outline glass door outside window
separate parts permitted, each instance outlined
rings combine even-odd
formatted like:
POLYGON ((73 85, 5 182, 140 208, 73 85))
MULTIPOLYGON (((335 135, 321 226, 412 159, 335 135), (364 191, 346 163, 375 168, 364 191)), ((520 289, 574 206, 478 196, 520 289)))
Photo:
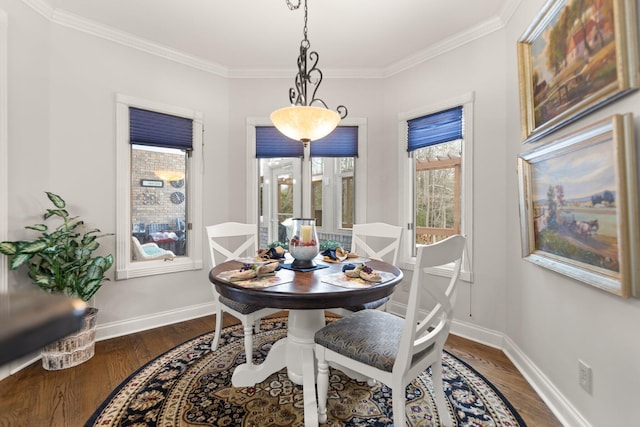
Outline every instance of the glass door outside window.
POLYGON ((261 242, 261 247, 276 241, 286 243, 290 237, 291 227, 291 218, 300 216, 300 199, 301 195, 299 182, 300 170, 300 159, 261 159, 261 196, 261 230, 267 230, 266 242, 261 242))

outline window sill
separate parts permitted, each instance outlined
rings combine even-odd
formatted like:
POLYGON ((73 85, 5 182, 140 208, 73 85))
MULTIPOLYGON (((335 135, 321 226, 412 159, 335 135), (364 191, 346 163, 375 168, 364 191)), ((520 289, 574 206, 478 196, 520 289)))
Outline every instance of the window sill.
POLYGON ((122 280, 139 277, 178 272, 202 269, 203 265, 202 260, 196 260, 186 257, 180 257, 170 260, 133 261, 124 269, 116 271, 116 280, 122 280))
MULTIPOLYGON (((453 262, 444 266, 429 268, 427 269, 427 273, 438 276, 451 278, 453 273, 453 262)), ((399 268, 409 271, 415 271, 415 258, 410 259, 412 260, 399 263, 399 268)), ((465 270, 460 271, 460 280, 471 283, 473 282, 473 273, 465 270)))

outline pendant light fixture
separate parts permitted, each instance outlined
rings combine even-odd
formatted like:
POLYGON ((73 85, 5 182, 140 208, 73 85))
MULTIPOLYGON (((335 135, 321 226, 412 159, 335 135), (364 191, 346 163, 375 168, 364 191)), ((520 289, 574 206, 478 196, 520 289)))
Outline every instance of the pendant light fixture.
MULTIPOLYGON (((303 33, 304 37, 300 45, 300 52, 297 60, 298 70, 295 80, 295 87, 289 89, 289 99, 293 106, 279 109, 273 112, 270 117, 272 122, 281 133, 290 138, 302 142, 306 148, 309 142, 323 138, 333 131, 342 119, 347 116, 347 108, 342 105, 338 106, 336 111, 330 110, 322 99, 316 97, 316 93, 323 78, 322 72, 317 66, 319 55, 314 51, 309 52, 310 44, 307 35, 307 19, 308 13, 307 0, 304 0, 304 26, 303 33)), ((299 8, 302 0, 298 0, 297 4, 292 4, 290 0, 286 0, 287 5, 291 11, 299 8)))

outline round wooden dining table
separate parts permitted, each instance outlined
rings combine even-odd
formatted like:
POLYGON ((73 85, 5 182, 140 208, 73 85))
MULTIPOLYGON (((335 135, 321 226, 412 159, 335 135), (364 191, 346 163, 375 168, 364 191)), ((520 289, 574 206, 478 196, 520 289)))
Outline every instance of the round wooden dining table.
POLYGON ((265 380, 272 374, 286 367, 288 377, 294 384, 302 384, 305 426, 318 426, 315 384, 316 371, 314 334, 326 324, 324 312, 333 308, 353 307, 388 297, 402 280, 402 270, 386 262, 367 259, 348 260, 353 263, 364 263, 383 276, 383 282, 351 285, 347 282, 341 280, 343 263, 326 263, 317 258, 316 264, 327 267, 305 272, 279 268, 274 279, 275 284, 252 286, 228 280, 225 273, 243 267, 240 261, 228 261, 214 267, 209 273, 209 279, 215 286, 219 294, 238 302, 288 310, 287 336, 274 344, 261 364, 255 365, 250 361, 236 367, 230 380, 234 387, 250 387, 265 380))
MULTIPOLYGON (((258 284, 251 285, 230 281, 225 273, 242 268, 242 261, 229 261, 218 265, 210 271, 209 277, 219 294, 238 302, 288 310, 287 336, 274 344, 262 364, 256 365, 250 362, 237 366, 232 375, 232 386, 237 387, 249 387, 263 381, 271 375, 286 367, 288 376, 292 382, 303 386, 303 399, 305 426, 314 427, 318 425, 318 417, 315 390, 316 366, 314 352, 314 334, 325 325, 325 311, 334 308, 353 307, 390 296, 403 277, 402 271, 393 265, 380 261, 367 259, 347 260, 353 263, 364 263, 383 276, 381 283, 358 283, 351 285, 349 281, 341 280, 344 263, 326 263, 317 258, 316 264, 327 267, 304 272, 280 268, 276 273, 272 282, 265 286, 258 284)), ((284 263, 289 263, 293 260, 289 259, 284 263)))
POLYGON ((325 311, 333 308, 352 307, 390 296, 403 277, 402 271, 393 265, 382 261, 366 259, 358 259, 374 270, 384 274, 382 283, 370 283, 349 287, 337 284, 336 276, 340 276, 345 263, 326 263, 317 258, 316 264, 328 267, 305 272, 281 268, 275 273, 279 283, 265 287, 255 287, 233 282, 220 277, 222 273, 241 268, 243 263, 236 261, 229 261, 218 265, 210 271, 209 277, 220 295, 238 302, 288 310, 288 322, 287 337, 275 343, 263 363, 256 365, 248 362, 237 367, 232 376, 232 385, 240 387, 253 386, 286 366, 290 380, 297 384, 303 384, 305 367, 303 362, 308 359, 311 350, 311 373, 307 372, 306 379, 315 381, 313 370, 314 333, 325 325, 325 311))

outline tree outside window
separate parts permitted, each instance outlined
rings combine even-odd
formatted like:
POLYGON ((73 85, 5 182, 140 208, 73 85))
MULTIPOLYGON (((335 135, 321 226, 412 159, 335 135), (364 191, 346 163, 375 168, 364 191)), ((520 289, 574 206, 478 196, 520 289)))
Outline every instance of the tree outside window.
POLYGON ((432 244, 449 236, 460 233, 460 192, 462 140, 448 142, 419 149, 413 153, 415 160, 415 240, 417 244, 432 244))

